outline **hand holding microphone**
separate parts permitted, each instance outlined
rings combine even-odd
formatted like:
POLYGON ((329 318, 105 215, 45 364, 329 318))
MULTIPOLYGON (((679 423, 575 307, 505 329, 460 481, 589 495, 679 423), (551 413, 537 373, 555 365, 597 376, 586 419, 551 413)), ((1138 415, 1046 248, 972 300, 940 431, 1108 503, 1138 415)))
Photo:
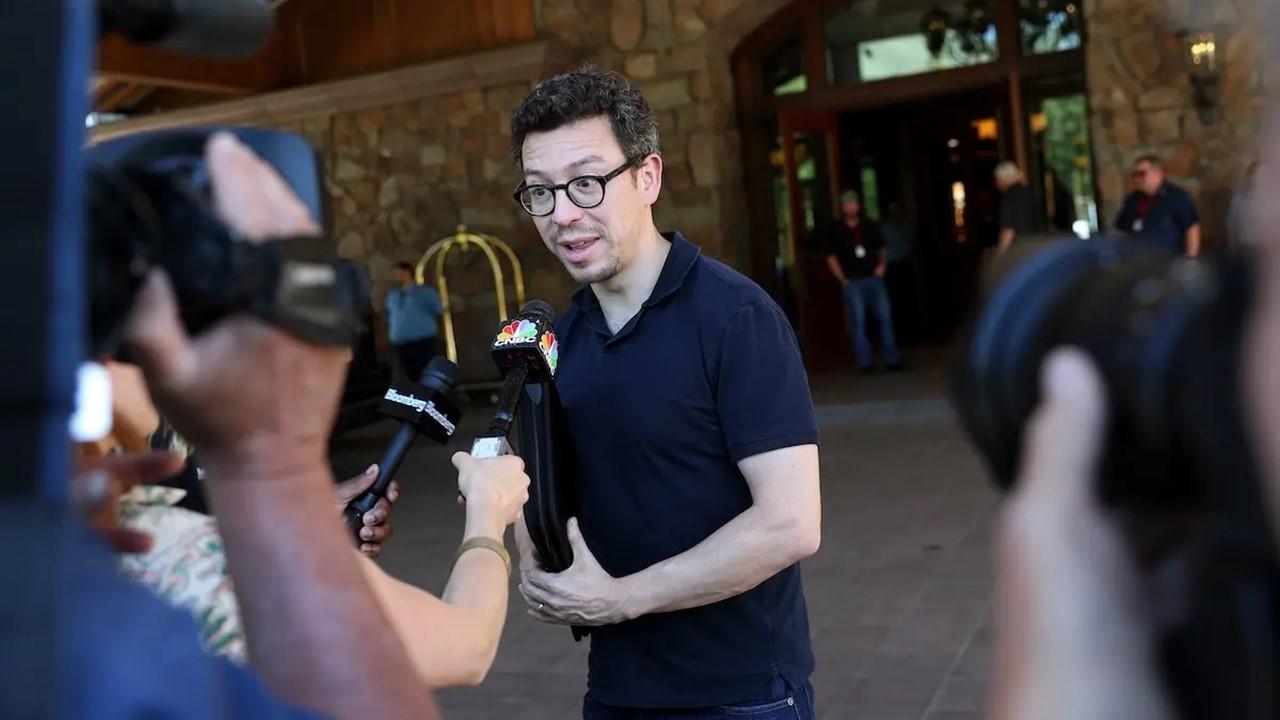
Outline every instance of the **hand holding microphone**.
POLYGON ((449 396, 457 381, 458 367, 443 357, 436 357, 430 361, 419 383, 406 383, 389 388, 378 411, 400 420, 400 428, 377 465, 379 469, 378 478, 370 488, 347 505, 344 511, 345 520, 357 543, 362 543, 361 532, 364 526, 364 517, 385 495, 406 454, 419 435, 424 435, 444 445, 454 433, 461 414, 449 396))
POLYGON ((503 385, 495 414, 486 433, 475 439, 471 455, 478 458, 493 457, 513 454, 510 435, 526 396, 542 386, 551 383, 558 361, 558 345, 554 333, 555 312, 544 301, 534 300, 527 303, 516 318, 502 324, 492 346, 492 356, 503 377, 503 385))
POLYGON ((480 534, 500 539, 505 533, 505 528, 520 519, 523 508, 529 497, 530 478, 524 471, 523 459, 513 455, 486 459, 478 459, 460 451, 453 456, 452 461, 458 472, 458 487, 460 495, 466 498, 467 526, 475 525, 480 534))
MULTIPOLYGON (((515 319, 503 324, 492 345, 492 355, 504 378, 502 394, 488 432, 474 441, 472 454, 478 457, 512 454, 511 432, 515 432, 515 445, 531 479, 529 498, 524 507, 524 528, 544 570, 555 574, 572 567, 574 556, 567 528, 569 518, 576 514, 576 491, 570 460, 571 448, 554 379, 559 363, 559 344, 554 332, 555 313, 545 302, 535 300, 526 304, 515 319)), ((573 627, 574 638, 579 640, 590 632, 587 628, 573 627)), ((517 539, 523 541, 522 532, 517 530, 517 539)))

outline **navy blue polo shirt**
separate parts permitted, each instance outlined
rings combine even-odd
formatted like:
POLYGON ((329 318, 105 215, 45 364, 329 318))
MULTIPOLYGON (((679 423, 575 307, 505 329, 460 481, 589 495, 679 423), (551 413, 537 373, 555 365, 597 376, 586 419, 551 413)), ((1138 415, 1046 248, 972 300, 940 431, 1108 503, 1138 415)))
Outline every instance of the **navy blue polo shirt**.
MULTIPOLYGON (((758 285, 723 264, 701 256, 700 250, 675 233, 666 236, 672 246, 652 295, 626 327, 612 335, 592 290, 583 287, 556 325, 561 349, 556 379, 573 444, 580 500, 579 522, 584 539, 605 570, 615 577, 627 576, 693 548, 752 505, 751 494, 737 462, 768 451, 817 442, 818 431, 806 375, 793 330, 780 309, 758 285)), ((589 692, 601 703, 624 707, 701 707, 772 698, 779 677, 798 687, 815 667, 799 566, 791 566, 742 595, 700 608, 646 616, 626 623, 594 629, 589 662, 589 692)))
POLYGON ((1134 192, 1129 194, 1116 221, 1116 227, 1125 232, 1138 241, 1167 250, 1177 255, 1185 254, 1185 233, 1193 226, 1201 221, 1192 198, 1186 191, 1174 184, 1165 181, 1154 197, 1148 196, 1141 192, 1134 192))

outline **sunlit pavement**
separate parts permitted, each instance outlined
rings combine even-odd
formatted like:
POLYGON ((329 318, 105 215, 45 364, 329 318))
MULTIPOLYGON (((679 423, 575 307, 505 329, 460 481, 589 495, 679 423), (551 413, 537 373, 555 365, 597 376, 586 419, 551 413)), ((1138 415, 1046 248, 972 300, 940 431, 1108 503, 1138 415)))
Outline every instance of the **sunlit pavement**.
MULTIPOLYGON (((958 720, 979 717, 991 660, 991 531, 998 498, 985 481, 979 460, 957 429, 945 399, 941 359, 930 355, 904 374, 864 377, 845 372, 823 374, 812 379, 823 436, 822 457, 824 517, 822 550, 803 567, 818 668, 814 678, 819 718, 861 720, 958 720)), ((579 717, 585 682, 587 643, 574 643, 567 629, 542 625, 527 617, 515 591, 497 662, 482 687, 440 692, 439 699, 448 719, 556 720, 579 717)), ((395 536, 382 561, 392 574, 438 593, 443 587, 463 525, 447 457, 455 450, 422 443, 411 453, 400 473, 404 493, 394 515, 395 536)), ((334 462, 345 478, 377 458, 393 428, 385 424, 352 434, 339 445, 334 462)), ((459 434, 468 437, 482 428, 483 411, 473 408, 459 434)))

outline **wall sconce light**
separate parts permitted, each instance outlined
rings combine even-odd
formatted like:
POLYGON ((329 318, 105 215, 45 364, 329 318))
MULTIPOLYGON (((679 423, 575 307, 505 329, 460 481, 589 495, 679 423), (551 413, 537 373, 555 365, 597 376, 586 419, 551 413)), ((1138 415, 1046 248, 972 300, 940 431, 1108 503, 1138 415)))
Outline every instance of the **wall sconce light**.
POLYGON ((1217 37, 1213 32, 1188 33, 1184 32, 1180 34, 1186 49, 1186 58, 1192 90, 1192 101, 1204 125, 1213 125, 1219 120, 1221 111, 1220 102, 1220 89, 1221 81, 1219 47, 1217 37))

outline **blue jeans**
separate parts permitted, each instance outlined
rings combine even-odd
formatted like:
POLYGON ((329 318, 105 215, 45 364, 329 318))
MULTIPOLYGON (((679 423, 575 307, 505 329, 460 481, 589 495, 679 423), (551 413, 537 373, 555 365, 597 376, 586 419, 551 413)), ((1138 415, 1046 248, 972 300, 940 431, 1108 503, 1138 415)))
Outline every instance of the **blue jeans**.
POLYGON ((780 682, 780 686, 784 688, 781 696, 774 699, 707 708, 654 709, 621 708, 603 704, 597 701, 588 693, 584 699, 583 710, 583 720, 815 720, 814 693, 811 683, 806 682, 800 689, 791 690, 780 682))
POLYGON ((868 310, 873 311, 878 324, 883 348, 883 359, 886 365, 894 365, 900 361, 894 333, 890 301, 884 280, 879 277, 873 276, 854 280, 844 288, 844 296, 854 353, 860 366, 865 369, 874 366, 874 360, 866 329, 866 318, 868 310))

